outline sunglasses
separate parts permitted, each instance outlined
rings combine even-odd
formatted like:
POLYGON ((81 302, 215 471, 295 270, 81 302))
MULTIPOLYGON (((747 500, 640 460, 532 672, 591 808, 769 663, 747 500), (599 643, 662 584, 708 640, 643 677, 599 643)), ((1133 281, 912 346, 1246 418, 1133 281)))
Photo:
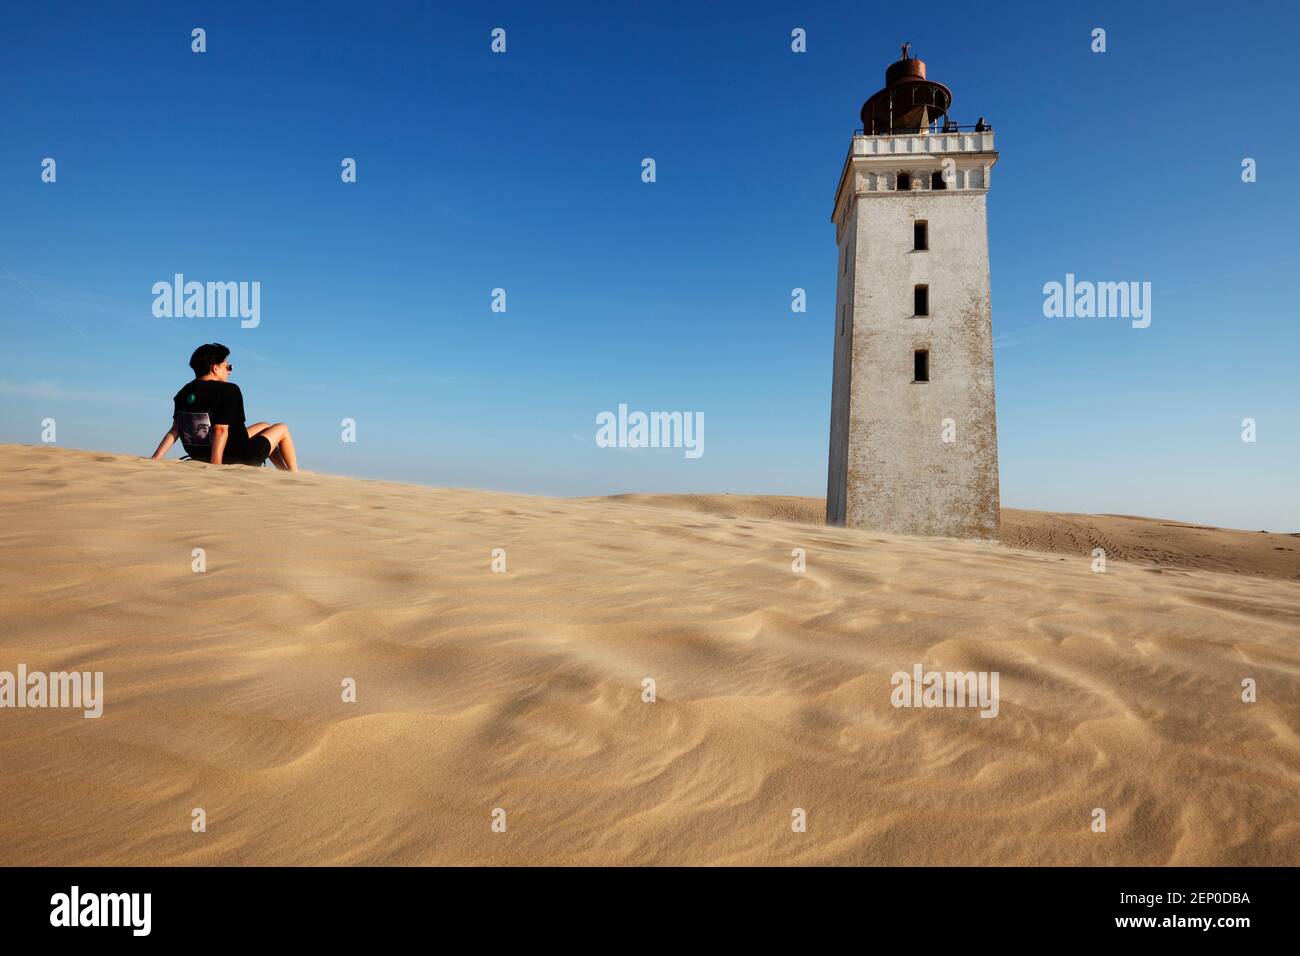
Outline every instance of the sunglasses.
POLYGON ((224 366, 229 373, 233 373, 234 368, 232 364, 226 363, 224 366))

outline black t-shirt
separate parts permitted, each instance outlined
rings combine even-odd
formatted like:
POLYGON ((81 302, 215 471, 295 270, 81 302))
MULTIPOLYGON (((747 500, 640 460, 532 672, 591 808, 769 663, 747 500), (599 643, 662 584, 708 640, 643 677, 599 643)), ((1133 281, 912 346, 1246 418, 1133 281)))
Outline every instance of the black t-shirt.
POLYGON ((232 462, 245 456, 250 442, 245 424, 245 413, 240 388, 232 383, 213 380, 193 380, 174 396, 174 421, 179 430, 183 447, 192 458, 203 461, 211 461, 212 426, 223 424, 229 426, 227 442, 223 454, 223 462, 232 462))

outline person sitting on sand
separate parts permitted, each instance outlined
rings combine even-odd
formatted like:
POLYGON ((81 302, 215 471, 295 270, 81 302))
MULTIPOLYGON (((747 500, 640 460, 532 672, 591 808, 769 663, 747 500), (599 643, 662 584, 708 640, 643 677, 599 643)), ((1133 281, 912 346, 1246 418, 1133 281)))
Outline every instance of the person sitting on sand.
POLYGON ((174 396, 173 423, 152 456, 153 461, 162 459, 178 437, 191 459, 218 464, 238 464, 261 466, 269 456, 278 469, 295 472, 299 470, 295 450, 288 426, 282 423, 258 422, 245 427, 245 413, 240 388, 228 381, 234 367, 226 361, 231 351, 219 343, 208 343, 195 350, 189 363, 196 377, 174 396))

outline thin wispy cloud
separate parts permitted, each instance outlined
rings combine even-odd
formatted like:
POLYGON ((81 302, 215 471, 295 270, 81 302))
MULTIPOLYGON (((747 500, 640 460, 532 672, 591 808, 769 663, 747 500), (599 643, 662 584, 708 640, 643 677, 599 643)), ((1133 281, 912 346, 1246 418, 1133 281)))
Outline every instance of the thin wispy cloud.
MULTIPOLYGON (((0 270, 17 286, 23 290, 39 310, 39 314, 54 317, 63 321, 86 341, 95 341, 78 323, 102 325, 106 322, 127 323, 137 326, 147 322, 159 327, 165 327, 183 332, 187 337, 194 338, 195 329, 171 318, 153 316, 149 307, 150 300, 142 300, 142 304, 136 307, 125 306, 111 298, 65 285, 50 283, 48 289, 41 283, 42 293, 31 288, 34 281, 30 277, 25 281, 6 267, 0 266, 0 270)), ((0 284, 0 296, 10 295, 0 284)))
POLYGON ((1059 320, 1049 320, 1009 331, 993 338, 993 348, 996 350, 1014 347, 1036 341, 1046 337, 1047 330, 1054 327, 1059 330, 1071 327, 1059 320))
POLYGON ((137 406, 141 407, 152 406, 156 403, 134 393, 98 390, 88 390, 67 387, 60 381, 17 382, 0 380, 0 394, 55 402, 109 404, 137 406))
POLYGON ((379 375, 371 377, 371 381, 379 384, 394 385, 443 386, 469 383, 470 379, 457 376, 407 376, 379 375))
MULTIPOLYGON (((67 320, 68 316, 57 309, 51 309, 51 303, 39 295, 27 284, 6 267, 0 267, 9 278, 26 292, 33 299, 46 308, 46 310, 67 320)), ((69 320, 65 323, 86 341, 94 341, 81 328, 69 320)))

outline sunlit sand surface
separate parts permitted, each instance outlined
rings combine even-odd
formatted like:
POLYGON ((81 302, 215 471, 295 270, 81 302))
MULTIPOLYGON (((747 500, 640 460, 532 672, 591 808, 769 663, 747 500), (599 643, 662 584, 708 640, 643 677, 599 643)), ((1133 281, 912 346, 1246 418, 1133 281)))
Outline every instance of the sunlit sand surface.
POLYGON ((104 716, 54 709, 0 709, 0 860, 8 864, 1297 864, 1300 852, 1300 539, 1129 518, 1006 512, 1003 545, 900 537, 819 526, 816 499, 662 498, 572 501, 20 446, 0 446, 0 669, 103 671, 104 716), (975 709, 894 709, 889 677, 918 663, 931 670, 1000 672, 999 716, 984 720, 975 709), (1090 551, 1097 533, 1111 545, 1106 574, 1092 573, 1090 551), (1242 703, 1242 679, 1258 683, 1258 703, 1242 703), (1092 832, 1093 808, 1106 810, 1107 832, 1092 832), (207 832, 191 832, 193 809, 206 811, 207 832), (806 811, 807 832, 791 832, 794 809, 806 811), (506 573, 491 570, 495 548, 506 549, 506 573), (205 549, 206 572, 192 571, 193 549, 205 549), (492 832, 494 809, 505 810, 506 832, 492 832), (357 702, 341 700, 347 678, 356 680, 357 702), (655 680, 657 700, 643 702, 644 679, 655 680), (795 548, 806 554, 806 572, 791 570, 795 548))

